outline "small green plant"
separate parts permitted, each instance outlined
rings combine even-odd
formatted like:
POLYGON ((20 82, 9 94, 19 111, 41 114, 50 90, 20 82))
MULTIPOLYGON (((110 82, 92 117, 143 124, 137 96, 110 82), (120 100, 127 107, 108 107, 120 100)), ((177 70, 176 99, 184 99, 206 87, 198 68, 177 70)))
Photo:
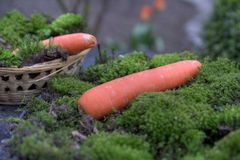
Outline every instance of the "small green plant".
POLYGON ((98 57, 95 58, 95 65, 98 64, 103 64, 108 63, 116 58, 114 54, 114 49, 112 49, 112 53, 111 57, 110 54, 109 56, 107 50, 101 50, 101 48, 100 44, 97 45, 98 51, 98 57))
POLYGON ((21 60, 19 56, 14 56, 11 51, 3 48, 0 48, 0 67, 7 67, 18 66, 21 62, 21 60))
POLYGON ((89 89, 93 87, 93 84, 87 82, 81 81, 76 77, 67 75, 58 75, 51 79, 49 83, 50 88, 57 92, 61 93, 62 94, 73 96, 78 96, 80 95, 89 89))
POLYGON ((103 132, 95 135, 91 135, 83 144, 81 150, 82 156, 83 154, 84 159, 101 160, 123 160, 121 159, 130 160, 137 160, 135 159, 144 160, 151 160, 154 158, 153 157, 150 153, 150 145, 141 138, 140 137, 129 134, 113 132, 114 133, 105 133, 103 132))

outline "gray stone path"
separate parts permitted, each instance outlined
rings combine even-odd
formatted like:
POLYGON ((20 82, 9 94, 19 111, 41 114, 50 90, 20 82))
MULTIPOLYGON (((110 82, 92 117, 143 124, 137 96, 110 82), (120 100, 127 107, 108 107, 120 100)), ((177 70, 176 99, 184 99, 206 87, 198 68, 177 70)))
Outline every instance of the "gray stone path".
POLYGON ((9 138, 10 138, 9 128, 9 124, 4 120, 9 117, 17 117, 19 114, 19 112, 17 112, 17 107, 15 106, 0 106, 0 160, 16 160, 16 156, 15 158, 10 158, 10 153, 9 155, 8 149, 5 144, 6 140, 9 138))

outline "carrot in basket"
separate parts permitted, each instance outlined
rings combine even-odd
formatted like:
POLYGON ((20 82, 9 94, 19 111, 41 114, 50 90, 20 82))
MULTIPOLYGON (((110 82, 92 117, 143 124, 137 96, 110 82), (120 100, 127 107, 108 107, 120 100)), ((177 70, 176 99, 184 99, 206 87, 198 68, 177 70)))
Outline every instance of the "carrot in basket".
POLYGON ((78 102, 78 106, 82 108, 87 113, 92 116, 96 118, 101 118, 106 115, 110 113, 115 109, 119 110, 123 108, 132 100, 141 93, 146 92, 164 91, 165 90, 174 88, 184 84, 191 78, 195 76, 199 73, 200 62, 195 60, 186 60, 153 69, 148 70, 136 73, 120 78, 111 81, 100 85, 89 90, 84 93, 80 98, 78 102))
POLYGON ((69 34, 55 37, 51 39, 47 39, 42 41, 44 45, 48 46, 50 44, 57 45, 63 48, 68 50, 71 56, 72 55, 76 54, 86 49, 94 47, 97 43, 97 42, 96 38, 92 35, 84 33, 72 33, 74 34, 69 34))

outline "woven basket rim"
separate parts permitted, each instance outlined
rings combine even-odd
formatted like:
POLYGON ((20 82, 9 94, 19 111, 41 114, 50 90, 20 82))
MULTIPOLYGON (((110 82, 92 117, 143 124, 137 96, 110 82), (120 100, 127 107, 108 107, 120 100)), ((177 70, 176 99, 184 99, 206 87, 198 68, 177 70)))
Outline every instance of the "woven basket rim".
POLYGON ((39 95, 40 93, 45 87, 49 79, 53 76, 59 73, 74 74, 79 66, 83 61, 87 54, 91 49, 91 47, 75 55, 69 56, 65 62, 60 58, 55 60, 42 63, 35 64, 32 66, 28 66, 20 68, 0 68, 0 80, 1 84, 0 93, 0 105, 4 104, 5 105, 17 105, 26 103, 22 100, 27 100, 31 97, 39 95), (17 88, 20 87, 20 89, 17 88))
MULTIPOLYGON (((0 73, 3 72, 19 72, 30 71, 42 69, 46 69, 58 66, 64 63, 61 58, 59 58, 51 61, 40 63, 35 64, 31 66, 24 66, 20 68, 14 67, 0 67, 0 73)), ((78 57, 86 55, 92 48, 91 48, 84 50, 79 53, 78 54, 69 56, 68 58, 74 59, 78 57)))

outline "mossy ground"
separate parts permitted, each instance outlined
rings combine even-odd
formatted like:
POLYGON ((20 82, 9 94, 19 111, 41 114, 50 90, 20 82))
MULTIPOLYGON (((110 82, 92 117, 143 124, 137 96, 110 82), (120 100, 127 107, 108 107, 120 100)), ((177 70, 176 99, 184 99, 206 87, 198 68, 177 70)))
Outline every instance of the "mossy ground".
MULTIPOLYGON (((138 159, 191 160, 218 159, 222 160, 239 159, 240 102, 240 68, 237 62, 224 58, 219 58, 214 60, 206 58, 200 60, 203 64, 199 75, 187 84, 176 89, 164 92, 144 93, 128 104, 125 110, 115 112, 101 120, 96 120, 86 114, 78 108, 76 102, 81 94, 94 86, 125 75, 187 59, 198 59, 198 57, 187 52, 161 55, 157 55, 150 59, 141 52, 134 52, 124 56, 112 59, 103 64, 96 64, 81 72, 78 77, 73 77, 61 75, 52 79, 49 84, 48 91, 41 95, 42 98, 33 98, 24 109, 26 113, 23 119, 8 119, 14 127, 9 145, 13 154, 21 159, 36 160, 72 159, 77 160, 95 160, 122 159, 133 160, 138 159)), ((50 23, 44 15, 35 15, 27 17, 17 11, 13 11, 0 18, 0 36, 14 47, 21 45, 19 38, 27 35, 36 39, 78 31, 84 27, 84 21, 80 15, 67 14, 50 23)), ((211 57, 215 58, 220 55, 238 59, 238 34, 239 5, 238 0, 219 0, 216 4, 216 9, 210 22, 207 26, 205 34, 207 52, 212 53, 211 57)), ((13 59, 3 46, 0 51, 0 60, 7 61, 9 65, 19 64, 18 59, 13 59)), ((39 46, 33 45, 22 49, 24 55, 39 49, 39 46)))
MULTIPOLYGON (((0 36, 1 40, 0 45, 0 67, 21 67, 25 60, 31 61, 29 63, 40 63, 44 61, 50 60, 58 58, 62 58, 53 54, 54 50, 50 50, 52 46, 47 48, 50 51, 44 55, 41 55, 41 52, 47 51, 43 49, 47 47, 45 47, 39 43, 41 40, 49 38, 53 36, 78 32, 83 32, 86 26, 85 21, 81 15, 77 14, 69 14, 71 13, 64 14, 58 17, 54 20, 50 20, 46 15, 40 14, 34 14, 30 17, 25 16, 24 14, 18 11, 14 10, 9 12, 5 15, 0 17, 0 36), (29 58, 34 55, 39 55, 40 57, 36 57, 29 60, 29 58), (17 53, 15 56, 11 54, 13 51, 17 53), (35 62, 36 59, 42 59, 42 61, 38 60, 35 62)), ((65 52, 58 54, 65 54, 66 50, 65 52)), ((27 65, 33 65, 28 63, 27 65)))
POLYGON ((80 95, 90 88, 97 84, 132 73, 154 67, 160 66, 180 60, 191 59, 195 56, 184 53, 179 53, 162 55, 158 55, 151 59, 147 57, 141 52, 133 52, 124 57, 117 58, 108 63, 95 65, 81 72, 80 77, 74 77, 62 75, 56 77, 51 80, 48 91, 59 93, 52 99, 44 99, 35 98, 29 102, 25 109, 27 112, 24 118, 20 120, 12 119, 11 122, 18 125, 12 133, 12 138, 10 142, 12 153, 24 159, 90 159, 94 160, 111 159, 127 159, 131 160, 138 159, 181 159, 188 160, 197 159, 201 160, 210 157, 217 159, 221 154, 225 154, 223 160, 238 157, 237 150, 233 146, 238 142, 238 138, 230 133, 240 128, 240 90, 239 85, 240 71, 238 63, 225 58, 220 58, 216 60, 205 59, 201 60, 203 64, 200 74, 189 83, 177 89, 163 92, 144 93, 128 104, 127 108, 124 111, 116 112, 101 120, 96 120, 86 114, 80 109, 78 109, 76 102, 80 95), (231 136, 226 136, 229 132, 231 136), (86 79, 89 75, 90 79, 86 79))

